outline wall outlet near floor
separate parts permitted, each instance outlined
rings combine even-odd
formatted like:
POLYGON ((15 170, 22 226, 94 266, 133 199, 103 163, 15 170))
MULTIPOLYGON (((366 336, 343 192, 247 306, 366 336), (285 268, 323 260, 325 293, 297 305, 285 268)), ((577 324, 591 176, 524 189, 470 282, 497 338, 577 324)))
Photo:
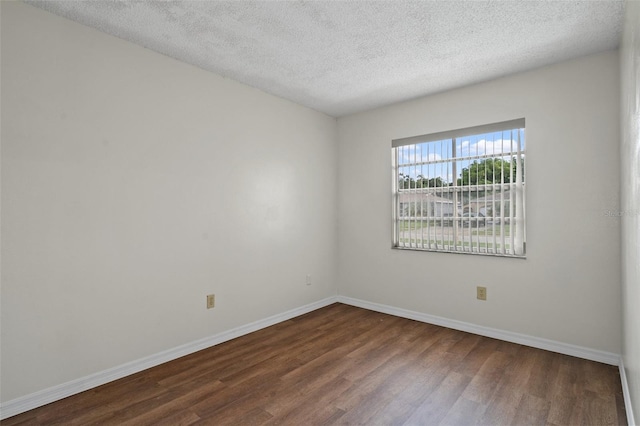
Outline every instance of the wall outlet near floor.
POLYGON ((487 299, 487 287, 477 286, 477 299, 486 301, 487 299))
POLYGON ((312 284, 312 278, 311 274, 307 274, 306 277, 306 285, 308 285, 308 286, 312 284))
POLYGON ((215 304, 215 295, 213 294, 211 294, 206 296, 207 304, 207 309, 209 309, 214 308, 215 304))

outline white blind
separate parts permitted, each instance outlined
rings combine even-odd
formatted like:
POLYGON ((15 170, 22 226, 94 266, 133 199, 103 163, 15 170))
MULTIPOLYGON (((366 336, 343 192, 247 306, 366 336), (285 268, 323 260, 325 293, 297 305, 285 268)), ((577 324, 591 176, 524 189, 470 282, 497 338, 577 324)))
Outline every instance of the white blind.
POLYGON ((401 139, 392 141, 393 175, 393 246, 397 248, 518 257, 526 257, 526 239, 525 166, 526 152, 524 118, 504 122, 401 139))

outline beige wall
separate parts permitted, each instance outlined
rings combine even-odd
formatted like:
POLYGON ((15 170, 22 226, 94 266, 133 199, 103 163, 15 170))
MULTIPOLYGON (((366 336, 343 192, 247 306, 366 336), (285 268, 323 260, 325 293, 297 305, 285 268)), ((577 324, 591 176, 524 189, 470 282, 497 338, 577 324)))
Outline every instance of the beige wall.
POLYGON ((640 3, 636 1, 626 1, 625 29, 621 49, 621 102, 622 134, 621 163, 622 265, 623 323, 623 341, 622 354, 629 386, 633 411, 636 417, 635 424, 640 423, 640 368, 640 82, 640 3))
POLYGON ((619 69, 616 50, 520 74, 343 118, 338 121, 339 149, 339 291, 341 295, 466 322, 620 354, 621 341, 620 244, 619 218, 607 216, 607 212, 619 210, 619 69), (513 119, 526 117, 527 151, 527 260, 454 254, 391 250, 391 139, 411 136, 513 119), (476 285, 487 285, 488 299, 485 303, 476 299, 476 285))
POLYGON ((336 120, 324 115, 20 3, 2 2, 2 215, 1 398, 3 402, 335 295, 337 199, 336 120), (216 309, 205 310, 205 294, 216 293, 216 309), (313 285, 305 286, 306 273, 312 273, 313 285))

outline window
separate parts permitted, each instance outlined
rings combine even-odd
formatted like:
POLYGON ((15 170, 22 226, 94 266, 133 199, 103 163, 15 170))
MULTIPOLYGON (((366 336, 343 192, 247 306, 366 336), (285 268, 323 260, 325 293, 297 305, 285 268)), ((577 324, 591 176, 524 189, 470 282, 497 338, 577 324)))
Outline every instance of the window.
POLYGON ((392 140, 393 176, 393 248, 517 257, 525 257, 526 243, 525 210, 525 119, 510 121, 396 140, 392 140))

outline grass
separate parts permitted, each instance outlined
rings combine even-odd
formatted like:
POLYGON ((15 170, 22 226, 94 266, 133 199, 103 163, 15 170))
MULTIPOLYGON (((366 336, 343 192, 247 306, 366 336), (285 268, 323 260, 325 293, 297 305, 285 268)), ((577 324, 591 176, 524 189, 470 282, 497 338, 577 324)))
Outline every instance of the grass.
MULTIPOLYGON (((400 220, 398 224, 399 231, 412 231, 430 228, 434 229, 439 228, 451 228, 451 226, 442 226, 437 223, 440 221, 432 220, 426 221, 400 220)), ((473 236, 502 236, 500 225, 495 225, 495 235, 493 226, 489 226, 477 228, 475 227, 471 227, 473 236)), ((505 236, 510 236, 510 227, 509 223, 504 225, 505 236)), ((465 230, 469 229, 468 225, 463 227, 465 230)))
POLYGON ((398 222, 399 229, 400 231, 415 230, 429 227, 433 227, 437 226, 437 225, 435 220, 425 221, 415 221, 403 220, 398 222))
MULTIPOLYGON (((493 236, 494 234, 494 228, 490 226, 487 227, 483 229, 478 229, 473 231, 472 235, 485 236, 493 236)), ((510 236, 510 225, 506 224, 504 226, 505 236, 510 236)), ((495 235, 497 236, 501 236, 501 229, 499 225, 496 225, 495 230, 495 235)))

